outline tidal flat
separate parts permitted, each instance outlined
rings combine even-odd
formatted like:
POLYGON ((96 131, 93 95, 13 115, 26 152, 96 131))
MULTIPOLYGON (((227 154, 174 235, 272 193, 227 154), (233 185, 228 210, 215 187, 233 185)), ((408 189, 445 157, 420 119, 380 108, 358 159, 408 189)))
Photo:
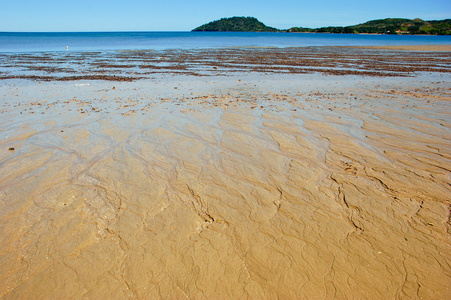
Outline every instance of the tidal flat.
POLYGON ((123 51, 119 52, 0 54, 0 298, 25 298, 258 299, 447 299, 451 291, 451 53, 326 47, 318 48, 215 49, 184 51, 123 51))

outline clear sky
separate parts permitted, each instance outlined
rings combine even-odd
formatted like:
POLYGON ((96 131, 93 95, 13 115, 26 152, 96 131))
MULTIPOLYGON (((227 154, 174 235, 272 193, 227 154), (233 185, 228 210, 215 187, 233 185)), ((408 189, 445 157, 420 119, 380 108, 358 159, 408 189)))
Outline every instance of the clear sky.
POLYGON ((431 20, 451 18, 451 0, 306 0, 287 0, 283 1, 269 0, 114 0, 1 0, 0 31, 184 31, 188 31, 202 24, 225 17, 240 16, 254 16, 267 25, 281 29, 285 29, 296 26, 302 27, 342 26, 359 24, 374 19, 379 19, 391 17, 410 18, 420 18, 424 20, 431 20))

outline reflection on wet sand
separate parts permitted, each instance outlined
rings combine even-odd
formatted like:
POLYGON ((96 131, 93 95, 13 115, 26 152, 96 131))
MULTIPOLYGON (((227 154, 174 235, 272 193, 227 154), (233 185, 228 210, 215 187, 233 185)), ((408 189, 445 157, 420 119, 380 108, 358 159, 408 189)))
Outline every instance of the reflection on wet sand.
POLYGON ((361 78, 333 79, 303 75, 281 77, 231 77, 200 82, 198 78, 187 77, 117 84, 92 82, 85 86, 66 83, 3 85, 0 90, 7 99, 1 104, 0 159, 0 295, 12 298, 123 297, 142 298, 215 298, 296 299, 338 298, 375 299, 404 298, 445 299, 450 293, 450 189, 451 149, 448 81, 426 81, 422 78, 398 81, 361 78))

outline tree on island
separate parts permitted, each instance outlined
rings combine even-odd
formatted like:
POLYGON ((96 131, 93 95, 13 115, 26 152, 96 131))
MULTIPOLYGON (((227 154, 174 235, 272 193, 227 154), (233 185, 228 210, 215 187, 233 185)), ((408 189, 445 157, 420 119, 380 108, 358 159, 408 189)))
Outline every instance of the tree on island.
POLYGON ((193 31, 230 31, 253 32, 276 32, 280 30, 272 27, 267 26, 253 17, 232 17, 230 18, 223 18, 219 20, 213 21, 193 29, 193 31))

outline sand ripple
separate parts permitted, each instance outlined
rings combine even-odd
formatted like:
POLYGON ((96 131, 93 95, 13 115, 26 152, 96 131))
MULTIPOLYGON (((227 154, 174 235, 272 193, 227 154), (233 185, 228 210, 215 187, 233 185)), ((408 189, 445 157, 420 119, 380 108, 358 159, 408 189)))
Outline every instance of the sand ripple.
MULTIPOLYGON (((449 89, 439 85, 440 89, 431 93, 430 86, 400 87, 389 81, 382 87, 371 82, 356 87, 354 82, 337 83, 333 88, 308 88, 280 79, 275 86, 258 86, 259 92, 236 89, 234 93, 219 93, 226 83, 211 83, 213 92, 192 95, 188 90, 179 89, 180 96, 168 95, 169 100, 116 96, 103 91, 105 98, 96 100, 94 91, 74 98, 49 88, 46 101, 27 102, 24 95, 17 101, 11 96, 3 105, 0 138, 0 295, 9 298, 91 297, 136 298, 205 298, 306 299, 329 298, 383 299, 402 298, 444 299, 450 294, 451 258, 450 213, 451 155, 449 89)), ((134 93, 131 82, 127 93, 134 93)), ((259 82, 248 81, 250 87, 259 82)))

